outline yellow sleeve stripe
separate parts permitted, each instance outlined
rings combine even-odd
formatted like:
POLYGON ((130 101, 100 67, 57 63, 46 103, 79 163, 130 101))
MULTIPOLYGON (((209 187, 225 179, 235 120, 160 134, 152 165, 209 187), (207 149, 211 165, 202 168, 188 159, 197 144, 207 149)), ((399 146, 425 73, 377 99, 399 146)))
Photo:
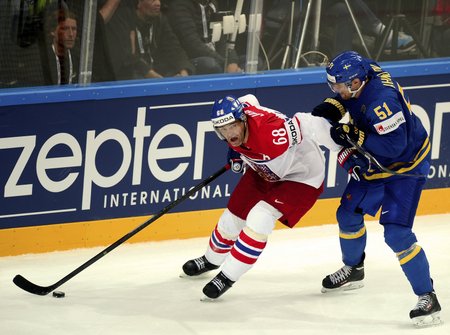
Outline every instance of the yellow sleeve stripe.
POLYGON ((396 254, 399 260, 401 266, 405 264, 415 257, 422 249, 419 245, 415 245, 414 243, 414 247, 401 252, 396 254))
POLYGON ((364 225, 359 231, 355 232, 348 232, 340 231, 339 236, 340 238, 345 239, 355 239, 359 238, 365 234, 366 232, 366 228, 364 225))
MULTIPOLYGON (((419 151, 415 157, 413 161, 413 164, 406 166, 408 167, 401 168, 395 171, 399 173, 404 173, 409 171, 415 168, 419 163, 423 161, 431 149, 431 145, 429 141, 429 138, 427 137, 423 144, 422 148, 419 151)), ((365 174, 363 175, 364 179, 369 180, 371 180, 391 177, 393 175, 392 174, 384 172, 380 173, 378 173, 370 175, 365 174)), ((395 163, 391 165, 388 168, 392 170, 402 163, 395 163)))
POLYGON ((332 98, 328 98, 323 101, 329 103, 338 108, 340 113, 343 118, 346 113, 346 110, 342 104, 337 100, 332 98))

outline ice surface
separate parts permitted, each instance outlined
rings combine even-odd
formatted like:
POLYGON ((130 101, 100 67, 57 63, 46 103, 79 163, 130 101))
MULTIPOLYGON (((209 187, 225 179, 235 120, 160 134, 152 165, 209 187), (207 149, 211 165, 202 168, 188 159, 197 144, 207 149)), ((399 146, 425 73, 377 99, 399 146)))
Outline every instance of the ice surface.
POLYGON ((212 302, 200 302, 202 288, 213 274, 194 279, 179 279, 182 264, 189 259, 203 254, 208 238, 122 245, 60 287, 66 294, 65 298, 56 299, 51 296, 35 296, 19 289, 11 282, 14 275, 20 274, 37 284, 46 286, 55 283, 104 248, 84 249, 61 252, 0 258, 0 334, 5 335, 120 334, 227 334, 315 334, 328 335, 375 334, 379 335, 450 334, 450 214, 417 217, 414 230, 429 259, 437 293, 442 307, 441 318, 445 321, 441 326, 424 329, 414 329, 408 315, 417 300, 403 274, 395 256, 384 242, 381 226, 375 221, 367 222, 368 236, 365 287, 359 290, 337 293, 320 294, 322 277, 341 267, 337 225, 333 224, 316 227, 277 230, 271 236, 267 247, 254 267, 246 274, 219 300, 212 302))

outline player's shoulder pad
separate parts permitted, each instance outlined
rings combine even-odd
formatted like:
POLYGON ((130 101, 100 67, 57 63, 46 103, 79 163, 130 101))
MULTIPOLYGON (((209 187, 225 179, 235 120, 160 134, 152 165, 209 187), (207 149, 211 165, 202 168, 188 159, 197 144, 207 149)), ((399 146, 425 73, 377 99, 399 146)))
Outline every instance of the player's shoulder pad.
POLYGON ((257 98, 252 94, 249 94, 242 96, 237 99, 243 104, 245 104, 255 106, 260 106, 260 104, 257 98))

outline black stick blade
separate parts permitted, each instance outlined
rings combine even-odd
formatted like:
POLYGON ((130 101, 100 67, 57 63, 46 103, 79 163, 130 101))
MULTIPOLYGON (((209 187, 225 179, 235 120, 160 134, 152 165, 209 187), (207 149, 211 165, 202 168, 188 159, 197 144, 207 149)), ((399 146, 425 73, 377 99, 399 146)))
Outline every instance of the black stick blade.
POLYGON ((20 275, 16 275, 13 279, 14 284, 15 284, 20 288, 30 293, 37 295, 42 295, 40 296, 46 295, 51 292, 55 289, 53 286, 45 287, 37 285, 31 282, 22 276, 20 275))

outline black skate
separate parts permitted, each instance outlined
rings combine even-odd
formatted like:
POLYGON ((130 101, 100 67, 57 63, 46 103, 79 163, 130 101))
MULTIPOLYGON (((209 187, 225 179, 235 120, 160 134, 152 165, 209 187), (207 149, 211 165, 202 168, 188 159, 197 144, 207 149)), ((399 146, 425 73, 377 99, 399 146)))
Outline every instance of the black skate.
POLYGON ((363 287, 364 285, 363 281, 364 277, 364 255, 362 260, 359 264, 355 266, 348 266, 346 265, 334 273, 327 276, 323 279, 321 292, 324 293, 332 291, 344 290, 344 291, 357 289, 363 287))
POLYGON ((191 260, 187 261, 183 266, 182 268, 185 275, 190 276, 197 276, 206 272, 219 268, 219 266, 213 264, 208 261, 205 256, 201 256, 201 257, 191 260))
MULTIPOLYGON (((219 297, 224 293, 230 288, 231 288, 234 283, 234 281, 232 281, 225 276, 221 271, 217 276, 212 279, 203 289, 203 292, 207 298, 211 299, 215 299, 219 297)), ((205 300, 207 299, 203 299, 201 300, 205 300)))
POLYGON ((441 307, 434 292, 430 292, 425 294, 418 297, 418 301, 414 309, 410 311, 410 317, 413 323, 417 327, 425 327, 440 324, 441 320, 439 315, 441 310, 441 307))

